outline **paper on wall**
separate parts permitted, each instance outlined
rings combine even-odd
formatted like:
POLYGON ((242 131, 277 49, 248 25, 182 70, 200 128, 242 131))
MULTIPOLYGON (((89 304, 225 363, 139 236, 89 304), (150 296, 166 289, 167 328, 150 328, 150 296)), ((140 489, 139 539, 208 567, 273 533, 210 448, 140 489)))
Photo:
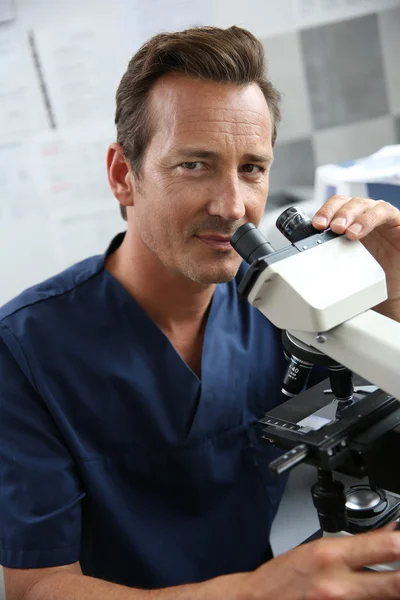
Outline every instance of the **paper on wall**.
POLYGON ((107 120, 112 121, 115 113, 115 95, 118 84, 125 69, 129 56, 127 46, 128 40, 120 33, 114 33, 111 22, 108 31, 101 27, 79 26, 70 26, 64 29, 50 28, 36 30, 35 35, 38 51, 57 126, 61 128, 73 125, 107 120))
POLYGON ((54 225, 54 234, 59 255, 61 256, 63 267, 67 267, 90 256, 104 253, 112 239, 116 234, 126 229, 126 224, 120 215, 117 202, 114 199, 114 205, 109 209, 101 210, 73 215, 57 219, 54 225))
POLYGON ((18 134, 24 135, 48 129, 49 125, 46 116, 46 112, 28 42, 28 34, 13 23, 1 25, 0 32, 0 136, 18 134))
POLYGON ((47 216, 46 204, 36 188, 36 179, 32 162, 32 156, 35 152, 35 148, 32 144, 32 138, 7 137, 3 137, 0 141, 0 223, 19 223, 24 219, 28 220, 34 217, 42 218, 47 216))
POLYGON ((36 176, 35 186, 41 196, 47 204, 50 215, 57 217, 112 206, 115 201, 108 184, 106 168, 106 155, 108 146, 115 138, 112 132, 112 127, 107 124, 99 124, 98 127, 78 127, 50 132, 35 138, 36 152, 32 158, 33 162, 33 169, 36 176))
POLYGON ((34 219, 28 220, 20 220, 19 224, 11 227, 9 223, 0 224, 0 306, 27 288, 57 273, 61 268, 61 263, 55 249, 51 224, 47 220, 34 219))

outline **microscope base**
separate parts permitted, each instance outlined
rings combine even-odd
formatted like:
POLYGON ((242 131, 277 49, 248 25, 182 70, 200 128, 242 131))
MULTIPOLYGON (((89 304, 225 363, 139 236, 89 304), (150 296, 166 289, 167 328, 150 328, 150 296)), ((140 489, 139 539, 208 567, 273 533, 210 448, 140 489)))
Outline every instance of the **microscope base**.
MULTIPOLYGON (((359 533, 363 533, 378 529, 391 522, 400 519, 400 500, 399 496, 391 494, 385 490, 382 496, 386 502, 386 507, 379 514, 366 518, 354 518, 354 516, 348 516, 348 525, 345 531, 334 533, 323 532, 323 537, 341 537, 348 536, 359 533)), ((381 571, 390 571, 400 569, 400 560, 392 563, 386 563, 364 567, 366 570, 381 571)))
POLYGON ((348 513, 348 525, 346 529, 350 534, 360 533, 378 529, 392 521, 400 518, 400 497, 385 490, 384 495, 387 504, 383 511, 370 517, 356 518, 348 513))

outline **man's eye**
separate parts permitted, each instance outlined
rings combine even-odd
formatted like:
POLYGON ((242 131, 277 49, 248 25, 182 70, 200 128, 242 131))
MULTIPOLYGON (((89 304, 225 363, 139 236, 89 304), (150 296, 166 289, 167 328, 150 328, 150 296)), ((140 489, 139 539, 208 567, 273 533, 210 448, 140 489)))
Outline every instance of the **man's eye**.
POLYGON ((241 171, 247 173, 254 174, 259 173, 264 171, 264 170, 261 166, 252 164, 246 164, 241 167, 241 171))
POLYGON ((186 169, 191 170, 199 170, 204 166, 202 162, 197 161, 195 162, 187 162, 181 163, 181 166, 186 169))

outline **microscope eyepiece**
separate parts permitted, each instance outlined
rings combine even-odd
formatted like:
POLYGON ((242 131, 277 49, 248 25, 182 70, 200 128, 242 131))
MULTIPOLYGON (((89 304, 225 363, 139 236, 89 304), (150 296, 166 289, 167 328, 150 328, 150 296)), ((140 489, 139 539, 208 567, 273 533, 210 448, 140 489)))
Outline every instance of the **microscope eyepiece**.
POLYGON ((237 230, 232 236, 230 240, 231 245, 248 264, 252 264, 257 259, 272 253, 276 251, 275 250, 262 233, 253 223, 246 223, 237 229, 237 230))
POLYGON ((281 233, 292 243, 297 242, 310 236, 321 232, 314 228, 311 223, 311 219, 301 210, 297 207, 294 206, 287 209, 279 216, 276 222, 276 226, 281 233))

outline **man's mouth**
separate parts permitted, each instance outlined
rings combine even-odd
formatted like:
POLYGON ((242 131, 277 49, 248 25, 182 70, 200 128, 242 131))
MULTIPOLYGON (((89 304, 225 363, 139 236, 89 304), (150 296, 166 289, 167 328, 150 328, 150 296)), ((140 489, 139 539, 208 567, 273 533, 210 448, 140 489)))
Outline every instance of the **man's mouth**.
POLYGON ((231 236, 214 235, 210 234, 211 235, 201 235, 195 236, 204 243, 213 248, 217 250, 228 251, 233 250, 232 245, 231 247, 230 240, 231 236))

